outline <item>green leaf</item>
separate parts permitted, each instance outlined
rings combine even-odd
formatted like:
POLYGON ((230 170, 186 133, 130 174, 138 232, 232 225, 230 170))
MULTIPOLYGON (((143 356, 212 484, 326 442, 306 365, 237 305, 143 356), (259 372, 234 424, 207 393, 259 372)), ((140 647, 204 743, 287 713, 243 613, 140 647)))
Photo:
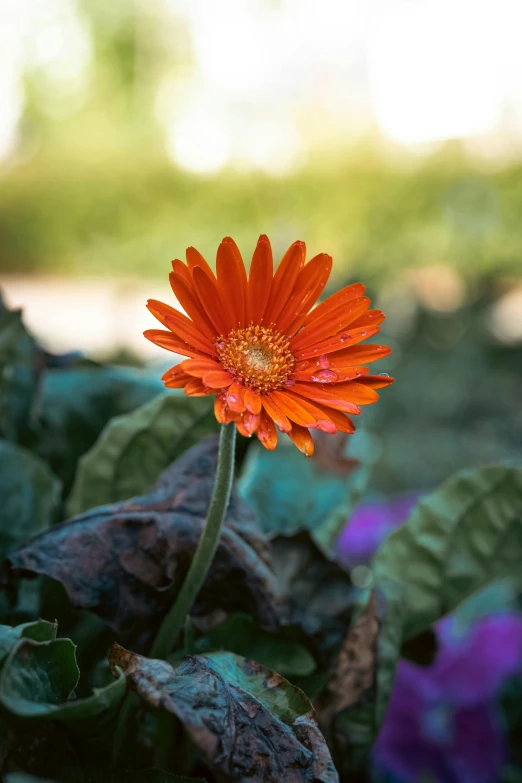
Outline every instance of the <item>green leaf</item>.
POLYGON ((241 689, 250 694, 287 725, 292 725, 298 717, 310 711, 311 705, 305 694, 282 677, 256 662, 230 652, 216 652, 205 655, 204 658, 209 668, 220 674, 227 683, 241 689))
POLYGON ((37 385, 40 372, 43 367, 43 353, 38 347, 23 325, 20 311, 11 311, 6 308, 0 295, 0 435, 11 441, 18 441, 22 433, 26 430, 37 385))
POLYGON ((56 638, 57 627, 57 623, 53 623, 43 620, 30 622, 13 627, 4 625, 0 625, 0 665, 18 641, 22 638, 28 638, 39 642, 50 641, 56 638))
POLYGON ((312 674, 316 669, 316 663, 310 652, 301 644, 290 639, 264 631, 257 625, 249 615, 237 613, 231 615, 222 623, 197 640, 194 647, 198 653, 207 653, 213 650, 225 650, 252 659, 284 676, 306 676, 312 674))
POLYGON ((51 523, 59 502, 60 485, 44 462, 25 449, 4 440, 0 440, 0 496, 2 504, 2 523, 0 527, 0 554, 2 558, 29 539, 47 529, 51 523))
POLYGON ((107 423, 115 416, 127 413, 161 393, 164 387, 159 378, 147 372, 131 368, 105 367, 79 367, 81 368, 49 370, 45 375, 35 404, 34 417, 37 430, 37 450, 63 481, 67 494, 72 484, 78 460, 92 446, 107 423))
POLYGON ((404 638, 410 638, 420 633, 441 617, 451 611, 472 593, 485 587, 493 580, 519 572, 522 558, 522 470, 514 467, 495 466, 461 473, 449 480, 419 503, 405 524, 388 536, 376 556, 373 567, 376 583, 388 579, 403 584, 405 605, 404 638))
POLYGON ((89 697, 75 700, 73 696, 80 674, 76 661, 75 646, 70 639, 56 639, 46 642, 37 642, 24 638, 13 649, 0 675, 0 705, 16 718, 60 721, 80 729, 104 715, 114 712, 126 692, 125 678, 120 676, 104 688, 98 689, 89 697))
POLYGON ((169 393, 157 398, 129 414, 115 418, 108 425, 95 445, 81 460, 68 506, 69 514, 75 515, 95 506, 119 501, 145 492, 167 466, 206 434, 217 432, 218 426, 210 403, 207 398, 191 398, 181 394, 169 393))
POLYGON ((307 460, 292 446, 268 453, 262 446, 249 449, 243 474, 239 482, 239 492, 255 510, 264 531, 271 535, 281 534, 289 536, 304 530, 309 530, 316 543, 326 550, 332 546, 339 532, 365 488, 370 476, 376 449, 368 436, 361 438, 366 444, 361 463, 357 466, 341 454, 327 460, 322 458, 318 448, 313 460, 307 460))
POLYGON ((164 661, 145 658, 114 644, 109 651, 109 662, 113 671, 121 670, 126 674, 129 684, 150 707, 167 711, 178 718, 208 764, 221 776, 231 780, 281 781, 290 780, 296 783, 338 783, 339 779, 332 762, 328 748, 314 720, 312 706, 304 694, 275 672, 255 662, 230 653, 218 653, 205 656, 186 656, 175 669, 164 661))

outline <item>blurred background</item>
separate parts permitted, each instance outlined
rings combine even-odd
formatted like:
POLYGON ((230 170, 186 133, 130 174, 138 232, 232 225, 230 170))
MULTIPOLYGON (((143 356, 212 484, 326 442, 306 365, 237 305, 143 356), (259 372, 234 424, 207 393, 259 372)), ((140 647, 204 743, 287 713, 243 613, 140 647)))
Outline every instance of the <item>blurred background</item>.
POLYGON ((98 361, 163 364, 166 358, 140 334, 154 323, 143 304, 148 297, 170 300, 169 261, 194 244, 212 262, 221 237, 232 235, 248 259, 260 232, 269 234, 278 257, 295 238, 305 239, 310 255, 323 251, 334 255, 331 290, 361 278, 388 316, 379 340, 393 346, 393 355, 381 366, 398 380, 363 417, 367 445, 379 467, 373 485, 375 494, 430 488, 461 467, 522 456, 522 50, 519 43, 522 7, 517 0, 221 0, 0 0, 0 287, 9 307, 23 307, 25 323, 49 352, 81 351, 98 361))

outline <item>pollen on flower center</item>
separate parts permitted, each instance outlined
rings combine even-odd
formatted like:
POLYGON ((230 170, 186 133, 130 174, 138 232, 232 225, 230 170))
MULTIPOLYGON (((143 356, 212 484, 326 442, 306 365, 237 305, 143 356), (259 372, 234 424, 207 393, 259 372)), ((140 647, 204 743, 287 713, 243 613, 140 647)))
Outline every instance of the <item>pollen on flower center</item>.
POLYGON ((220 336, 216 343, 216 349, 222 366, 246 386, 256 389, 261 392, 266 392, 284 387, 294 368, 295 360, 288 346, 288 338, 275 330, 257 325, 252 325, 243 329, 232 330, 226 337, 220 336))

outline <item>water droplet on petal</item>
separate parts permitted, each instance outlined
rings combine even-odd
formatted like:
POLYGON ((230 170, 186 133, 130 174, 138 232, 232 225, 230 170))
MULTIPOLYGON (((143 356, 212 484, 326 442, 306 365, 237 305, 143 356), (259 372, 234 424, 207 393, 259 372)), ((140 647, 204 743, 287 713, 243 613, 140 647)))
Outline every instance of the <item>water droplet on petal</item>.
POLYGON ((391 377, 388 373, 379 373, 380 376, 385 377, 389 377, 387 378, 391 377))
POLYGON ((309 361, 302 361, 297 364, 296 369, 298 371, 303 371, 307 369, 309 365, 309 361))
POLYGON ((341 337, 341 342, 345 342, 345 341, 350 339, 351 337, 352 336, 348 333, 343 333, 341 337))
POLYGON ((364 337, 367 335, 367 331, 365 330, 364 329, 361 333, 361 336, 364 337))
POLYGON ((286 387, 289 387, 295 385, 295 381, 291 379, 288 379, 285 384, 286 387))
POLYGON ((231 393, 227 394, 227 402, 233 404, 237 403, 239 399, 239 395, 234 393, 231 393))
POLYGON ((330 364, 327 356, 325 355, 321 355, 318 360, 318 362, 319 366, 325 369, 329 369, 330 368, 330 364))
POLYGON ((335 382, 339 379, 337 373, 331 370, 325 370, 327 369, 319 371, 316 375, 312 375, 312 380, 318 382, 325 382, 330 383, 335 382))

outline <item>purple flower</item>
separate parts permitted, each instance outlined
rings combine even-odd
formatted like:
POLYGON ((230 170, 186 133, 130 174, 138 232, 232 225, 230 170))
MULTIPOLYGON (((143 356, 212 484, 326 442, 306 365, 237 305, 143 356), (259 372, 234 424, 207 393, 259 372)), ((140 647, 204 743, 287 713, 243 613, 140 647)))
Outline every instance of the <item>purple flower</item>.
POLYGON ((418 495, 403 495, 387 502, 371 502, 362 504, 356 508, 350 518, 348 523, 339 536, 337 546, 341 558, 350 568, 362 564, 368 564, 385 537, 393 530, 404 522, 418 499, 418 495))
POLYGON ((482 618, 464 635, 458 634, 455 618, 446 618, 436 626, 439 648, 433 666, 422 667, 407 661, 400 661, 388 712, 374 749, 375 763, 406 783, 417 783, 425 774, 437 783, 497 783, 499 770, 506 756, 501 715, 496 704, 496 697, 506 678, 522 669, 522 617, 513 613, 482 618))

